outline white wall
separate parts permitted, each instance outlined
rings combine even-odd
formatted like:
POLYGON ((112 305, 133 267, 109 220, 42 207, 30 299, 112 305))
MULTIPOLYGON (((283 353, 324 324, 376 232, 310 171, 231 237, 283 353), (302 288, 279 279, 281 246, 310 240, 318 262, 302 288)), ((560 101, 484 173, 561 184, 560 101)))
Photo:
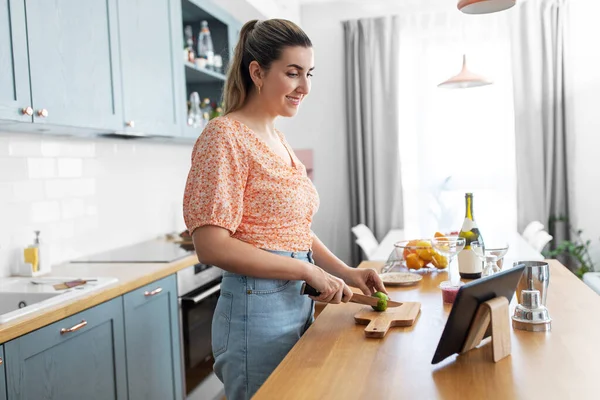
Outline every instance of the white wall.
POLYGON ((239 21, 244 22, 255 19, 284 18, 298 23, 300 19, 300 5, 299 0, 214 0, 217 4, 239 21))
MULTIPOLYGON (((349 188, 344 118, 344 98, 343 33, 341 22, 350 19, 375 17, 389 14, 455 8, 456 2, 448 0, 412 1, 346 1, 324 2, 304 0, 308 3, 301 5, 301 24, 313 41, 316 67, 311 94, 296 118, 280 121, 279 125, 295 147, 311 147, 315 149, 315 183, 321 196, 322 205, 315 221, 315 231, 334 252, 345 260, 349 259, 351 240, 349 236, 349 203, 347 199, 349 188)), ((600 91, 600 52, 596 43, 600 33, 598 18, 600 14, 600 4, 594 0, 571 0, 571 39, 569 45, 570 55, 573 68, 573 104, 574 120, 572 162, 572 201, 573 221, 576 228, 584 229, 584 238, 592 240, 592 256, 600 271, 600 213, 597 205, 600 192, 600 170, 596 161, 600 147, 600 121, 597 117, 598 95, 600 91)))
POLYGON ((598 153, 600 148, 600 120, 598 116, 598 111, 600 91, 600 52, 597 41, 600 36, 600 26, 598 22, 600 14, 600 4, 594 0, 571 0, 571 30, 570 55, 573 67, 573 88, 572 92, 574 109, 574 149, 571 160, 573 166, 572 175, 573 180, 572 184, 573 192, 571 208, 574 214, 574 223, 575 227, 583 230, 583 236, 592 241, 591 253, 597 270, 600 270, 600 210, 598 199, 600 195, 600 173, 598 153))
POLYGON ((314 221, 314 231, 329 248, 339 257, 350 263, 352 239, 350 228, 349 174, 345 120, 344 85, 344 42, 342 21, 366 17, 374 17, 394 13, 422 10, 447 6, 447 2, 442 3, 438 0, 418 2, 382 1, 360 2, 348 1, 306 4, 301 6, 300 24, 312 40, 315 56, 315 67, 311 93, 303 103, 297 116, 290 119, 280 119, 278 125, 294 148, 314 148, 315 166, 315 176, 314 181, 321 198, 321 207, 314 221))
POLYGON ((10 275, 16 259, 21 257, 23 248, 34 241, 34 230, 41 230, 41 238, 50 245, 51 264, 152 238, 171 232, 185 229, 182 216, 182 195, 189 167, 192 145, 157 143, 111 139, 76 139, 8 132, 0 130, 0 277, 10 275))
MULTIPOLYGON (((181 197, 189 163, 191 146, 106 139, 67 139, 0 131, 0 277, 10 274, 10 263, 33 238, 33 229, 41 229, 43 238, 52 245, 52 260, 56 262, 157 236, 169 231, 184 229, 181 213, 181 197)), ((321 197, 321 207, 312 226, 321 239, 342 259, 349 262, 351 241, 349 215, 349 188, 344 109, 343 20, 455 6, 453 1, 389 2, 381 0, 369 2, 339 2, 306 4, 300 8, 300 22, 314 43, 316 67, 312 91, 295 118, 278 120, 278 125, 294 148, 313 148, 315 153, 315 183, 321 197)), ((596 205, 600 189, 600 170, 595 163, 600 145, 600 120, 596 118, 600 80, 600 54, 594 39, 600 36, 600 26, 597 22, 600 6, 594 0, 572 0, 572 57, 574 68, 575 140, 573 182, 575 223, 594 244, 595 261, 600 268, 600 214, 596 205)), ((284 17, 280 9, 267 10, 268 17, 284 17)), ((264 18, 263 13, 249 16, 264 18)))

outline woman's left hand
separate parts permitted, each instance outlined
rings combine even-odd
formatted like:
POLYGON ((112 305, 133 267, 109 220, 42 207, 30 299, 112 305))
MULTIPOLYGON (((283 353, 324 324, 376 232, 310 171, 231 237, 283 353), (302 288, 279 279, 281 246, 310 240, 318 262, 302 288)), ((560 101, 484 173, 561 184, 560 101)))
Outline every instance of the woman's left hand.
POLYGON ((387 291, 377 272, 373 269, 361 268, 350 268, 343 280, 349 285, 358 288, 366 295, 371 295, 377 291, 382 292, 387 294, 387 291))

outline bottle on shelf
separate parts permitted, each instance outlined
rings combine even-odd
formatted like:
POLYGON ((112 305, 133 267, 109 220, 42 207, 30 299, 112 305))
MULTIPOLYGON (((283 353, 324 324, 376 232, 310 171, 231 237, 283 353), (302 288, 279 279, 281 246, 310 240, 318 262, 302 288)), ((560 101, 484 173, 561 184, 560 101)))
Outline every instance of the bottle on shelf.
POLYGON ((459 236, 465 238, 465 247, 458 255, 458 264, 460 277, 464 279, 477 279, 481 277, 482 271, 482 262, 471 248, 471 243, 475 241, 483 244, 483 239, 476 224, 473 213, 473 193, 465 193, 465 218, 459 236))
POLYGON ((221 56, 219 55, 214 55, 214 71, 222 74, 223 72, 224 74, 223 67, 223 61, 221 56))
POLYGON ((184 47, 184 57, 185 61, 194 62, 195 56, 192 27, 188 24, 184 29, 185 42, 184 47))
MULTIPOLYGON (((211 103, 209 98, 204 98, 201 105, 201 111, 204 116, 205 112, 208 116, 210 116, 212 112, 211 103)), ((208 117, 207 120, 209 119, 208 117)))
POLYGON ((214 53, 213 44, 207 20, 203 20, 201 23, 201 28, 198 36, 197 47, 198 45, 197 57, 204 59, 206 62, 205 68, 209 69, 214 69, 214 53))
POLYGON ((205 120, 204 122, 203 114, 200 108, 200 98, 198 92, 192 92, 190 95, 190 105, 188 113, 188 122, 187 120, 188 125, 197 128, 203 129, 205 125, 205 120))

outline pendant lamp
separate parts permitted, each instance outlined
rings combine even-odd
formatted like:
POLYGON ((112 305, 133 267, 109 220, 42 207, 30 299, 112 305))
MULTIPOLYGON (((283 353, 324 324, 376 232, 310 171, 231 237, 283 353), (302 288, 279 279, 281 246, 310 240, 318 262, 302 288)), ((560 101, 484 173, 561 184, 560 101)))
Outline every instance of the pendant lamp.
POLYGON ((466 55, 463 55, 463 63, 461 71, 458 74, 439 84, 438 87, 445 88, 466 88, 482 86, 489 85, 493 83, 482 76, 469 71, 466 65, 466 55))
POLYGON ((459 0, 457 6, 459 10, 466 14, 484 14, 496 12, 505 10, 510 8, 514 6, 517 0, 459 0))

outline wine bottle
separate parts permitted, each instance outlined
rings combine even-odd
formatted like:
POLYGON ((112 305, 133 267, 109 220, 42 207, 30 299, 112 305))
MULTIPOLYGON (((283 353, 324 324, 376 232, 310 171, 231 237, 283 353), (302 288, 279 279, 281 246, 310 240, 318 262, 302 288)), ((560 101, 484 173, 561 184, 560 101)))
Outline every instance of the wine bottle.
POLYGON ((481 277, 482 269, 482 262, 470 247, 471 243, 476 241, 482 243, 484 242, 476 223, 473 214, 473 193, 465 193, 465 202, 466 206, 465 217, 459 236, 465 239, 465 247, 458 255, 458 264, 460 277, 466 279, 477 279, 481 277))

